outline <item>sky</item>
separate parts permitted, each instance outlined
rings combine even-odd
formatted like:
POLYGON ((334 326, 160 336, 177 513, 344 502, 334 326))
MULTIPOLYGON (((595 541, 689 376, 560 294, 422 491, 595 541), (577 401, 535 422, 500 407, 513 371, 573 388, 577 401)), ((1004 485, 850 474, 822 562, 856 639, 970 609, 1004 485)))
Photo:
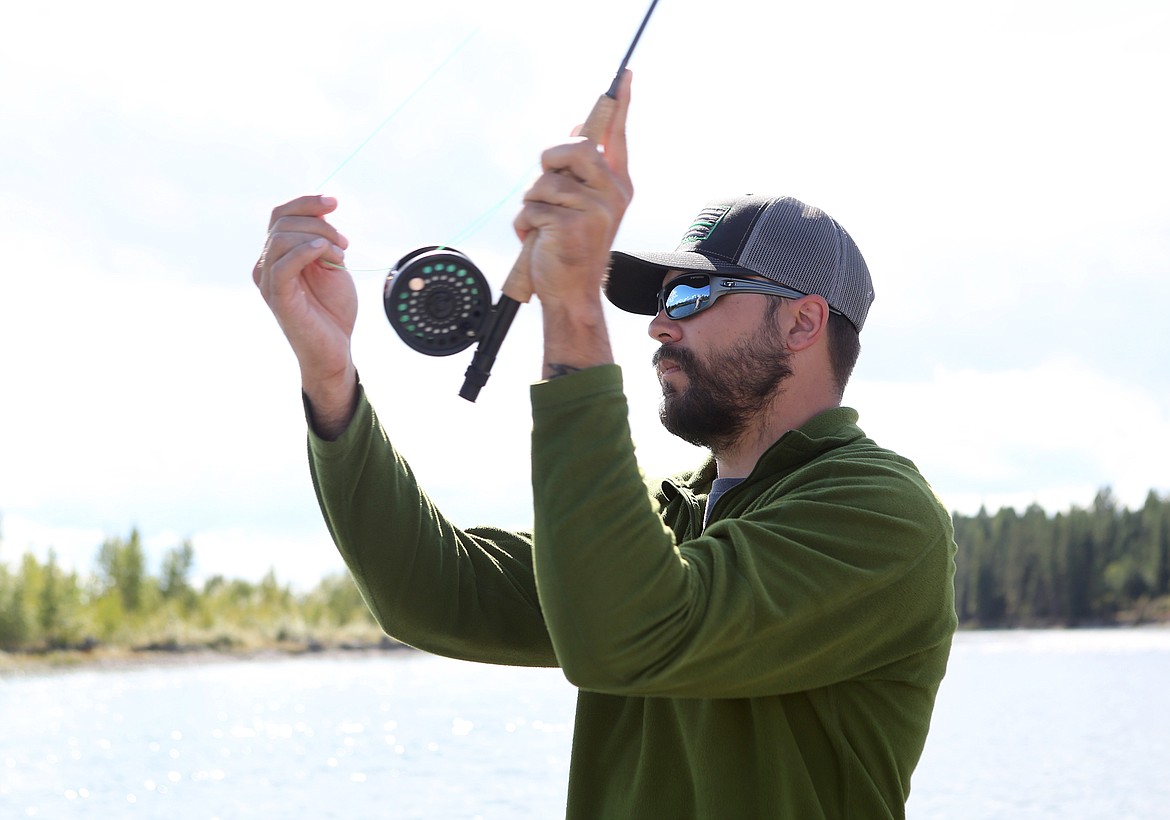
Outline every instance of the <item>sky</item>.
MULTIPOLYGON (((643 3, 516 0, 205 2, 185 6, 68 0, 8 10, 0 68, 0 240, 11 262, 0 275, 0 562, 14 565, 27 550, 88 573, 101 541, 139 531, 152 564, 187 539, 195 546, 195 575, 258 578, 268 571, 301 588, 344 568, 320 520, 308 473, 296 361, 250 279, 273 206, 307 192, 334 195, 361 301, 353 350, 363 381, 383 422, 433 498, 455 523, 526 527, 531 521, 528 384, 540 377, 539 304, 523 307, 477 403, 456 396, 472 351, 440 359, 414 353, 389 330, 380 300, 387 269, 411 249, 454 240, 498 289, 519 247, 510 225, 544 148, 564 139, 607 87, 647 6, 643 3)), ((661 0, 633 58, 634 85, 628 132, 635 194, 615 247, 669 251, 707 200, 747 192, 792 195, 826 210, 850 231, 868 261, 878 294, 862 337, 862 355, 845 397, 871 438, 914 459, 950 510, 1088 506, 1104 486, 1125 506, 1140 507, 1149 492, 1170 493, 1170 120, 1164 100, 1170 69, 1170 6, 1160 0, 1103 2, 784 2, 661 0)), ((612 311, 608 322, 631 402, 631 421, 643 471, 658 476, 694 466, 702 454, 660 430, 646 319, 612 311)))

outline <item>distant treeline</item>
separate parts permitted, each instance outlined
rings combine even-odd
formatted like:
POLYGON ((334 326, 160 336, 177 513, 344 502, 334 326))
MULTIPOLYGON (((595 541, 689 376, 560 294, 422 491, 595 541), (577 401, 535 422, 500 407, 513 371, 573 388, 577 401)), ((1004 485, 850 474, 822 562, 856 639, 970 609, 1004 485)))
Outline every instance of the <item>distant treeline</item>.
MULTIPOLYGON (((158 576, 149 574, 139 534, 135 529, 127 538, 109 538, 98 547, 94 571, 84 576, 60 567, 52 550, 43 563, 27 552, 15 568, 0 562, 0 651, 27 651, 114 646, 148 649, 302 647, 322 645, 371 645, 382 637, 351 579, 344 573, 324 578, 314 589, 297 595, 271 571, 257 583, 214 575, 197 588, 190 580, 195 551, 188 541, 164 554, 158 576)), ((984 510, 973 516, 954 515, 957 544, 956 606, 960 623, 967 627, 1076 626, 1170 621, 1170 501, 1150 492, 1142 509, 1133 511, 1119 507, 1110 490, 1103 489, 1088 510, 1075 507, 1051 516, 1036 504, 1021 513, 1007 506, 993 515, 984 510)))
POLYGON ((1090 509, 1076 508, 1050 516, 1040 506, 1032 504, 1022 515, 1007 507, 993 515, 984 510, 972 517, 954 515, 958 552, 956 584, 956 606, 961 624, 974 627, 1024 627, 1130 624, 1170 620, 1170 498, 1163 499, 1151 490, 1140 510, 1120 508, 1109 488, 1099 491, 1090 509))
POLYGON ((197 587, 189 580, 195 553, 189 541, 165 553, 158 576, 149 575, 139 533, 135 530, 126 538, 109 538, 98 548, 94 571, 87 575, 61 568, 52 550, 43 563, 27 552, 14 569, 0 562, 0 651, 32 651, 112 647, 168 651, 196 649, 243 650, 285 647, 293 651, 330 646, 366 646, 380 642, 382 636, 348 574, 327 577, 308 593, 296 594, 271 571, 257 583, 215 575, 197 587))

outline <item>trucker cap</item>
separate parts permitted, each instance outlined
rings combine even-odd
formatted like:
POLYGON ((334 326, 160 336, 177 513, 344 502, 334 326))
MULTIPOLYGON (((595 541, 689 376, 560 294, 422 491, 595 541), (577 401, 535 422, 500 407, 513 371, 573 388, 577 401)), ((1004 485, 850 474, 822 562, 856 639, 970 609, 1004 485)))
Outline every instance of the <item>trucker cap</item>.
POLYGON ((605 292, 611 302, 625 311, 654 316, 658 310, 657 296, 666 272, 672 270, 761 276, 806 294, 821 295, 831 308, 844 315, 860 332, 875 294, 869 272, 859 249, 842 226, 820 209, 790 197, 748 195, 709 202, 691 224, 674 252, 613 252, 605 292))

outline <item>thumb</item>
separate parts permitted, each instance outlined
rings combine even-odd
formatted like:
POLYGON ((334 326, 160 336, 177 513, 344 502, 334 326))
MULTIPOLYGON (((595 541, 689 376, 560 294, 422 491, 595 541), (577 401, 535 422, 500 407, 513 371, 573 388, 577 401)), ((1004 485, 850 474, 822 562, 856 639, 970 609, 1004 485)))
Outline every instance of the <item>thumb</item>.
POLYGON ((626 127, 632 88, 632 72, 625 68, 618 87, 615 106, 602 142, 605 155, 612 169, 628 179, 628 150, 626 132, 626 127))

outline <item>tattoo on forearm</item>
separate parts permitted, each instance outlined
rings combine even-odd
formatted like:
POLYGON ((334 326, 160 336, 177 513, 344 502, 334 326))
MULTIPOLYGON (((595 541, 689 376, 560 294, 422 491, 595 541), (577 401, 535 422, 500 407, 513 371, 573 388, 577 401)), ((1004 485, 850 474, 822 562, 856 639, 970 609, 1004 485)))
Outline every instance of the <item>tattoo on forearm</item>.
POLYGON ((582 368, 570 365, 558 363, 551 363, 546 365, 547 379, 554 379, 566 375, 580 371, 582 368))

